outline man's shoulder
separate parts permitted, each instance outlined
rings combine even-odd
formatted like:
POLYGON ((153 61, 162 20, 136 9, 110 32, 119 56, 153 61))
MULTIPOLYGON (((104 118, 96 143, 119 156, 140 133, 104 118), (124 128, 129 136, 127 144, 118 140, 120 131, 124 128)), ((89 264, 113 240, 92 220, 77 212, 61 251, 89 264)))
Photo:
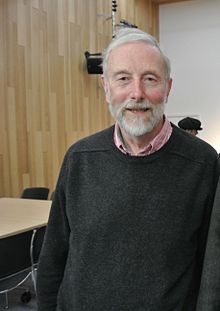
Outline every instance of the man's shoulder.
POLYGON ((173 128, 173 134, 176 148, 175 149, 176 152, 181 154, 187 158, 193 159, 196 161, 202 161, 202 162, 210 160, 216 160, 217 156, 217 151, 209 144, 205 141, 201 139, 198 137, 192 135, 179 128, 174 125, 173 128))
POLYGON ((101 151, 108 150, 113 142, 113 138, 114 126, 110 127, 90 135, 83 138, 82 138, 70 146, 68 153, 84 152, 101 151))

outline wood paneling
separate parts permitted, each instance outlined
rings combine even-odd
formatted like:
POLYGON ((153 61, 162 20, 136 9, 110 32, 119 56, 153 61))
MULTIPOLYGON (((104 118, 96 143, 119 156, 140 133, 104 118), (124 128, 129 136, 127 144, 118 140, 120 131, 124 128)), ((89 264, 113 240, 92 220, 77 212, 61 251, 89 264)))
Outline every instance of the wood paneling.
POLYGON ((188 1, 192 1, 190 0, 151 0, 156 4, 166 4, 179 2, 188 1))
MULTIPOLYGON (((0 196, 18 197, 24 187, 33 186, 46 186, 53 190, 64 154, 69 146, 78 139, 102 129, 112 124, 112 120, 108 112, 98 75, 88 75, 85 66, 84 52, 88 50, 91 53, 101 52, 111 39, 112 30, 111 19, 105 18, 111 15, 111 1, 103 0, 0 0, 0 124, 0 196)), ((119 0, 116 16, 117 23, 123 18, 143 29, 157 35, 158 31, 158 5, 152 0, 128 0, 119 0)))

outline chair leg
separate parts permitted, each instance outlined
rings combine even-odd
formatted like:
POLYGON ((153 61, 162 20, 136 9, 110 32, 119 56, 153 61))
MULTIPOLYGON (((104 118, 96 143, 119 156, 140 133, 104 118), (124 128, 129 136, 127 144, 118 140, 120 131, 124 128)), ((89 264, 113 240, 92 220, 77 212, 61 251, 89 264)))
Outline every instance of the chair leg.
POLYGON ((32 269, 31 276, 34 287, 34 290, 36 294, 36 272, 34 266, 32 269))
POLYGON ((4 309, 9 309, 8 295, 8 293, 6 290, 5 295, 5 305, 4 309))
POLYGON ((34 253, 33 255, 34 242, 35 236, 37 232, 37 229, 34 229, 32 235, 30 247, 30 251, 31 265, 32 271, 31 273, 32 279, 34 286, 35 294, 36 292, 36 274, 34 262, 34 253))

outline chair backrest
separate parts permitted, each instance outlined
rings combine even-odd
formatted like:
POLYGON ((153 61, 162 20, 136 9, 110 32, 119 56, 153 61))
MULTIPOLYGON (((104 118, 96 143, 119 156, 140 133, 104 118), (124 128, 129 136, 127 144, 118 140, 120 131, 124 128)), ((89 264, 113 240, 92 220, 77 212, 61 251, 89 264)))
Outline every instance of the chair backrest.
POLYGON ((21 195, 21 198, 29 199, 33 199, 46 200, 48 199, 49 189, 50 188, 42 187, 29 187, 24 189, 21 195))
POLYGON ((14 274, 31 267, 30 252, 30 242, 31 244, 32 231, 27 231, 29 232, 22 233, 12 236, 0 239, 0 248, 1 252, 0 261, 0 279, 14 274))

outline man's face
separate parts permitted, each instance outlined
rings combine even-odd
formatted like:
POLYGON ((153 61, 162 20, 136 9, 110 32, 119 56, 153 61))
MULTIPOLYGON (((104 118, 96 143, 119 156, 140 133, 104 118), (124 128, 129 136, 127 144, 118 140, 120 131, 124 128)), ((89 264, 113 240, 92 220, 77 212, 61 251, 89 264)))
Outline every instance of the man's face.
POLYGON ((198 134, 198 131, 194 129, 190 129, 189 131, 188 129, 185 131, 195 136, 199 135, 198 134))
POLYGON ((152 131, 152 130, 162 118, 164 113, 164 104, 167 100, 168 95, 171 87, 171 80, 167 81, 164 61, 159 51, 154 47, 142 41, 137 41, 125 44, 116 48, 110 53, 108 61, 108 70, 107 77, 103 77, 103 82, 106 94, 106 99, 109 105, 109 109, 113 116, 125 131, 132 136, 140 136, 152 131))

